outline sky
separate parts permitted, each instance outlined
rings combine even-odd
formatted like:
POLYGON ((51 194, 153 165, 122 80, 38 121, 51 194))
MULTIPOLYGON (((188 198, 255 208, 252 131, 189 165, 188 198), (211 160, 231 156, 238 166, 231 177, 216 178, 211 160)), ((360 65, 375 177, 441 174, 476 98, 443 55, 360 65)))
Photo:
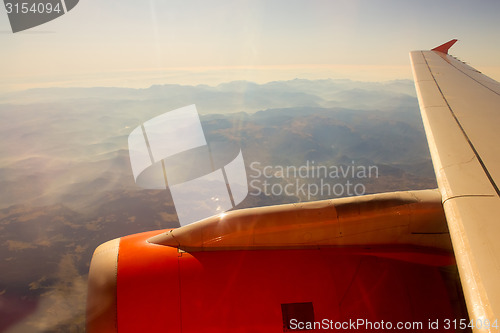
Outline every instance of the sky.
POLYGON ((500 19, 500 1, 432 0, 407 1, 397 0, 371 0, 327 1, 317 0, 233 1, 80 0, 79 4, 68 13, 46 24, 15 34, 11 32, 5 8, 0 8, 0 92, 52 86, 96 86, 147 87, 153 84, 177 83, 194 85, 201 84, 213 85, 232 80, 248 80, 260 83, 297 78, 313 79, 340 78, 367 81, 380 81, 412 78, 408 54, 411 50, 432 48, 453 38, 460 39, 450 52, 496 80, 500 80, 500 19))

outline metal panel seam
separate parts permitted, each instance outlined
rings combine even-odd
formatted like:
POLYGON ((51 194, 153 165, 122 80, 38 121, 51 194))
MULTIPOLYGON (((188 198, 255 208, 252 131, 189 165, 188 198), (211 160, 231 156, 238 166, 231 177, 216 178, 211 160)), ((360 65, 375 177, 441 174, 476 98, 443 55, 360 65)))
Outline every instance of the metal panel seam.
POLYGON ((444 206, 444 203, 451 199, 462 198, 467 197, 471 198, 476 197, 494 197, 494 196, 484 194, 486 195, 458 195, 449 197, 445 199, 442 203, 444 206))
POLYGON ((431 70, 426 58, 423 52, 422 53, 423 57, 429 70, 431 75, 433 78, 437 88, 456 122, 470 146, 482 168, 494 189, 500 198, 500 191, 488 170, 486 166, 482 160, 478 152, 471 141, 461 124, 457 117, 453 111, 440 87, 434 75, 431 70))
MULTIPOLYGON (((449 64, 454 68, 471 79, 485 88, 500 96, 500 94, 496 91, 485 85, 480 81, 479 81, 468 74, 467 73, 456 66, 451 62, 448 62, 448 64, 449 64)), ((455 58, 455 60, 459 61, 459 60, 455 58)), ((483 73, 479 72, 477 73, 481 73, 481 74, 483 73)), ((425 57, 424 58, 425 60, 425 57)), ((432 73, 431 74, 432 76, 432 73)))

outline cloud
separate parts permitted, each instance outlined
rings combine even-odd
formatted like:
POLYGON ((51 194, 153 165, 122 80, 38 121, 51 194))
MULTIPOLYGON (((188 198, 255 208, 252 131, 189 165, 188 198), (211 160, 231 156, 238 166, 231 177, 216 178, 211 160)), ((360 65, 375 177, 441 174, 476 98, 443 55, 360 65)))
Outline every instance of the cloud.
POLYGON ((36 246, 30 243, 26 242, 11 240, 7 240, 5 243, 10 251, 21 251, 27 249, 31 249, 36 248, 36 246))
MULTIPOLYGON (((86 290, 87 284, 86 276, 80 276, 76 268, 75 262, 76 258, 75 255, 69 254, 64 255, 59 263, 57 274, 58 282, 49 290, 42 295, 39 301, 36 311, 24 320, 6 331, 6 333, 39 332, 58 330, 64 331, 70 326, 80 332, 84 331, 84 322, 86 290)), ((34 283, 30 287, 39 287, 38 283, 34 283)))

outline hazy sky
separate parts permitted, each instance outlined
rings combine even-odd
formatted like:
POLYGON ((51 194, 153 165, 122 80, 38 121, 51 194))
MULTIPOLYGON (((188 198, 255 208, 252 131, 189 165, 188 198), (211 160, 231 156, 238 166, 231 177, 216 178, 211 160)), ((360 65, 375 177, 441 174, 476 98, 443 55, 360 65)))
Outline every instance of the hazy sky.
POLYGON ((408 52, 415 49, 428 49, 455 37, 461 41, 450 52, 494 78, 500 81, 500 1, 428 0, 404 1, 400 0, 324 1, 305 0, 299 1, 237 1, 205 1, 105 0, 80 0, 79 4, 67 14, 51 22, 24 32, 12 34, 5 9, 0 9, 0 91, 28 88, 38 86, 119 86, 144 87, 159 83, 216 84, 223 81, 242 79, 260 82, 296 78, 349 78, 359 80, 385 80, 411 77, 408 52))

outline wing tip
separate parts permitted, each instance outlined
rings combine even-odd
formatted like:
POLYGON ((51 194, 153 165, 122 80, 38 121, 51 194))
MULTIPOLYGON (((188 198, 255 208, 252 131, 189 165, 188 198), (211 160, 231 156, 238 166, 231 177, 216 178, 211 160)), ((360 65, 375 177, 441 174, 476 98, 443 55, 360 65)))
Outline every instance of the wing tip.
POLYGON ((443 44, 432 49, 432 51, 436 51, 441 52, 447 54, 448 54, 448 50, 457 42, 457 39, 453 39, 443 44))

